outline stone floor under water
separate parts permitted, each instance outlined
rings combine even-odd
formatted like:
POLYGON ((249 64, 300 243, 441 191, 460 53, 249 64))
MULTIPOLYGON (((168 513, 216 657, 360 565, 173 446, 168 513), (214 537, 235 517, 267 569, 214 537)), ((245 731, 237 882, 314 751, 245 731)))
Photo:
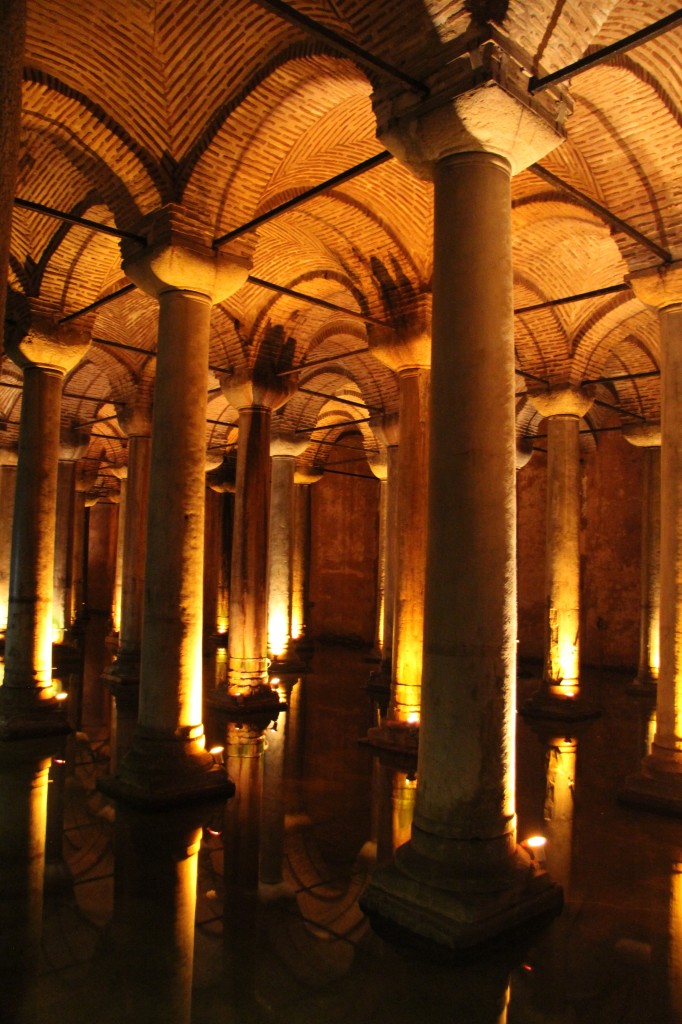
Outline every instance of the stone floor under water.
MULTIPOLYGON (((604 712, 573 735, 518 718, 517 799, 520 839, 545 834, 547 867, 566 892, 564 912, 536 934, 445 964, 429 953, 390 946, 371 930, 356 902, 375 863, 408 837, 415 776, 409 765, 391 766, 359 742, 377 717, 365 688, 369 668, 360 652, 318 646, 309 674, 280 684, 289 691, 289 710, 265 726, 265 743, 255 742, 235 798, 197 823, 182 813, 119 815, 96 789, 97 776, 109 770, 108 723, 88 720, 66 746, 65 764, 52 765, 52 788, 63 796, 63 847, 49 850, 39 956, 16 1019, 27 1024, 83 1024, 87 1022, 224 1024, 270 1021, 280 1024, 441 1024, 562 1023, 570 1024, 679 1024, 682 1020, 682 827, 680 821, 620 806, 615 797, 624 776, 638 767, 650 727, 650 704, 626 694, 627 675, 586 670, 583 687, 604 712), (197 859, 186 856, 195 835, 202 836, 197 859)), ((533 685, 530 679, 520 678, 519 703, 533 685)))

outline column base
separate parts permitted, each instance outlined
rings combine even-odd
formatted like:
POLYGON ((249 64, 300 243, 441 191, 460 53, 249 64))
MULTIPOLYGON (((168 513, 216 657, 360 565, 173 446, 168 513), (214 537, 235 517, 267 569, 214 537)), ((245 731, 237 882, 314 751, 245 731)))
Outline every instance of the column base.
POLYGON ((643 762, 641 771, 626 778, 624 786, 618 793, 618 801, 623 804, 682 818, 682 757, 679 761, 675 757, 659 758, 654 754, 647 757, 643 762))
POLYGON ((559 697, 549 692, 546 687, 543 687, 525 701, 519 711, 522 716, 530 718, 558 720, 564 722, 575 722, 600 717, 603 711, 579 695, 572 697, 559 697))
POLYGON ((63 673, 76 672, 80 666, 81 656, 81 652, 75 641, 67 635, 62 641, 52 643, 52 662, 54 669, 58 675, 63 673))
POLYGON ((650 673, 639 673, 637 676, 626 689, 626 693, 632 696, 650 698, 654 697, 657 693, 657 680, 650 673))
POLYGON ((97 781, 97 788, 107 796, 144 810, 151 811, 202 801, 227 799, 234 794, 235 785, 227 776, 223 767, 216 765, 213 758, 203 747, 202 742, 196 739, 189 740, 173 737, 153 737, 138 728, 133 744, 125 756, 116 775, 100 777, 97 781))
POLYGON ((52 698, 46 700, 32 699, 21 696, 17 699, 10 696, 9 689, 5 684, 0 690, 0 740, 16 740, 69 734, 72 730, 69 723, 65 703, 52 698))
POLYGON ((365 742, 371 747, 398 753, 417 754, 419 739, 419 724, 393 720, 385 720, 379 725, 369 729, 365 742))
POLYGON ((400 864, 401 851, 405 860, 411 843, 399 849, 396 861, 375 870, 369 885, 359 901, 374 930, 387 940, 415 947, 438 949, 442 955, 455 955, 464 950, 490 943, 502 935, 559 912, 563 903, 562 888, 519 850, 509 873, 500 876, 497 888, 488 877, 485 891, 469 888, 465 879, 460 890, 454 873, 446 888, 434 884, 434 877, 442 878, 442 865, 438 865, 430 878, 428 861, 422 864, 419 878, 412 869, 409 874, 400 864))
POLYGON ((282 700, 277 690, 265 683, 236 693, 220 688, 215 689, 206 694, 204 699, 206 704, 213 710, 221 710, 232 715, 260 714, 267 710, 275 712, 286 707, 286 702, 282 700))

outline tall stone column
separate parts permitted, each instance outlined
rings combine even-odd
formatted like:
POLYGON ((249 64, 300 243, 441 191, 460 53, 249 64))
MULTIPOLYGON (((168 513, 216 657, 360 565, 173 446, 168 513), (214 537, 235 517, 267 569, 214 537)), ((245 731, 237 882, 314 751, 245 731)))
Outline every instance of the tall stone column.
POLYGON ((17 451, 7 448, 0 448, 0 633, 4 636, 7 625, 9 593, 12 525, 13 521, 16 481, 17 451))
POLYGON ((388 717, 380 727, 369 732, 370 741, 379 745, 416 748, 421 705, 425 570, 426 562, 431 321, 430 295, 421 295, 412 307, 403 311, 404 323, 390 334, 372 329, 369 342, 374 355, 397 373, 399 385, 400 444, 398 448, 398 469, 396 531, 396 569, 392 653, 391 692, 388 717))
POLYGON ((307 447, 308 441, 292 436, 273 434, 270 444, 271 464, 271 488, 269 526, 268 593, 268 654, 274 671, 298 671, 302 667, 293 649, 292 632, 292 599, 295 499, 295 460, 307 447))
POLYGON ((205 433, 211 305, 235 291, 247 277, 247 262, 214 251, 197 230, 197 240, 188 240, 187 213, 171 207, 155 217, 147 249, 124 260, 124 271, 139 287, 159 300, 159 314, 156 377, 153 410, 138 721, 134 741, 114 776, 99 783, 107 793, 148 807, 231 792, 231 785, 205 748, 202 714, 202 614, 205 471, 205 433))
POLYGON ((659 312, 661 341, 661 485, 660 612, 660 664, 657 691, 656 730, 650 752, 643 760, 640 772, 628 778, 620 797, 625 801, 667 813, 682 814, 682 261, 633 275, 629 281, 638 298, 659 312))
POLYGON ((309 653, 312 649, 312 642, 308 634, 310 622, 309 589, 310 557, 310 486, 322 479, 322 473, 311 470, 296 470, 294 476, 294 528, 292 562, 292 593, 291 626, 292 637, 299 652, 309 653))
POLYGON ((573 719, 593 716, 595 712, 580 696, 580 473, 579 440, 580 419, 590 410, 594 396, 570 385, 561 385, 530 396, 532 402, 547 422, 547 500, 545 581, 547 617, 545 622, 544 669, 541 690, 523 707, 523 713, 545 717, 573 719))
POLYGON ((52 612, 61 394, 64 375, 77 364, 88 348, 89 335, 71 326, 59 326, 45 317, 35 316, 27 333, 8 339, 8 354, 24 372, 13 527, 8 621, 6 634, 4 684, 0 692, 0 736, 37 735, 64 730, 67 726, 63 708, 57 699, 52 683, 52 612))
POLYGON ((89 433, 74 426, 62 428, 60 435, 57 489, 55 551, 52 615, 52 643, 62 644, 69 639, 69 632, 72 624, 73 554, 77 462, 87 452, 89 433))
POLYGON ((278 379, 275 374, 236 373, 221 382, 226 398, 239 413, 239 431, 230 590, 227 688, 217 688, 208 696, 212 703, 228 708, 275 706, 280 702, 277 691, 268 684, 268 622, 267 577, 269 533, 270 472, 270 436, 272 412, 287 400, 294 385, 289 378, 278 379))
POLYGON ((377 628, 376 643, 380 656, 380 677, 390 679, 391 673, 397 561, 397 526, 400 416, 396 413, 383 416, 381 420, 371 424, 372 430, 386 449, 379 463, 373 457, 368 460, 373 473, 381 480, 379 558, 377 596, 377 628))
POLYGON ((640 638, 638 670, 636 678, 628 689, 629 694, 647 696, 655 692, 659 671, 660 604, 661 468, 660 450, 661 440, 660 424, 631 424, 623 427, 623 436, 632 444, 643 449, 643 489, 642 496, 640 638))
POLYGON ((82 460, 78 465, 76 476, 74 510, 72 581, 72 621, 76 630, 81 633, 85 613, 86 593, 85 595, 87 546, 86 541, 86 496, 96 482, 97 470, 90 461, 82 460))
POLYGON ((442 102, 420 116, 404 95, 399 102, 375 93, 380 139, 416 171, 432 175, 434 183, 434 262, 428 525, 421 719, 415 812, 410 840, 397 851, 394 863, 378 867, 361 901, 376 928, 384 921, 450 948, 472 946, 560 905, 561 892, 517 844, 514 793, 516 626, 515 373, 514 360, 511 237, 511 175, 543 156, 559 143, 557 94, 530 108, 517 98, 525 92, 505 79, 520 72, 516 61, 498 62, 500 46, 487 41, 470 56, 476 80, 455 61, 434 78, 432 96, 442 102))

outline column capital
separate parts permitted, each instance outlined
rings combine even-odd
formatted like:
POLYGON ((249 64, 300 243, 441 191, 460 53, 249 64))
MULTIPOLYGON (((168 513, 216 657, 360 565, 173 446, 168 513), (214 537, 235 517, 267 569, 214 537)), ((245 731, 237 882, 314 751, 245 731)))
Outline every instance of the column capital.
POLYGON ((77 424, 61 425, 60 431, 59 444, 59 461, 68 462, 77 462, 86 454, 90 439, 90 429, 81 427, 77 424))
POLYGON ((133 399, 123 403, 114 403, 119 427, 128 438, 136 436, 150 437, 152 429, 152 404, 151 397, 143 399, 137 396, 133 399))
POLYGON ((90 343, 90 335, 88 331, 69 323, 60 325, 56 319, 40 316, 32 316, 28 328, 19 328, 6 339, 6 351, 15 364, 24 369, 32 367, 55 371, 61 375, 65 375, 77 365, 86 353, 90 343))
POLYGON ((280 378, 273 369, 250 369, 234 369, 228 373, 219 375, 219 380, 223 393, 230 404, 239 411, 255 407, 267 408, 273 411, 285 404, 295 391, 297 386, 297 378, 290 376, 280 378))
POLYGON ((400 442, 400 421, 398 412, 383 414, 372 418, 369 425, 371 430, 380 443, 384 445, 388 448, 398 446, 400 442))
POLYGON ((623 437, 631 444, 637 447, 654 448, 661 446, 661 424, 657 422, 655 423, 647 423, 627 424, 623 426, 622 431, 623 437))
POLYGON ((295 484, 307 485, 311 485, 320 481, 324 474, 324 469, 314 466, 309 468, 295 468, 294 479, 295 484))
POLYGON ((516 443, 516 467, 517 471, 525 467, 531 459, 534 451, 532 437, 518 437, 516 443))
POLYGON ((243 253, 219 251, 212 248, 206 229, 195 221, 184 208, 170 204, 144 220, 140 230, 147 232, 148 247, 144 249, 134 248, 127 242, 123 247, 123 271, 141 290, 157 299, 166 292, 187 291, 206 296, 212 304, 219 303, 237 291, 246 280, 250 267, 250 259, 243 253))
POLYGON ((646 305, 659 310, 674 306, 682 305, 682 260, 673 263, 634 273, 626 276, 626 280, 637 297, 646 305))
POLYGON ((528 395, 531 402, 540 415, 546 418, 554 416, 571 416, 580 418, 586 415, 594 401, 594 391, 588 387, 578 387, 568 384, 563 384, 550 387, 543 391, 533 392, 529 391, 528 395))
POLYGON ((431 365, 432 300, 430 292, 404 298, 393 311, 393 323, 391 327, 382 327, 375 325, 368 325, 367 331, 370 350, 375 357, 398 374, 420 369, 429 369, 431 365))
POLYGON ((372 96, 377 125, 377 134, 383 145, 419 177, 432 179, 434 165, 440 161, 463 153, 484 152, 500 156, 510 165, 512 174, 518 173, 556 148, 565 138, 564 123, 572 107, 566 88, 558 87, 530 96, 527 84, 534 71, 532 59, 491 26, 486 36, 472 39, 470 48, 426 78, 431 93, 425 101, 411 93, 399 92, 393 84, 378 88, 372 96))
POLYGON ((16 467, 18 462, 18 453, 16 448, 0 447, 0 467, 8 466, 11 467, 16 467))
POLYGON ((271 436, 270 445, 270 454, 272 458, 283 457, 295 458, 303 453, 310 442, 308 437, 297 436, 293 434, 278 433, 271 436))

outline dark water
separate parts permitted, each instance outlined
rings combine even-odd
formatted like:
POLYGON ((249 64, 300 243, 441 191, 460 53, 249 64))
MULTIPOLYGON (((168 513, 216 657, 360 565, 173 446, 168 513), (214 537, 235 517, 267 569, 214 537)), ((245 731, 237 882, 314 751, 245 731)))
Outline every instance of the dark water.
POLYGON ((540 932, 453 964, 441 963, 431 954, 392 947, 372 933, 356 901, 374 865, 407 838, 415 789, 414 766, 384 762, 359 742, 376 714, 365 688, 369 667, 357 652, 328 647, 317 650, 310 674, 281 681, 290 703, 276 721, 232 723, 208 719, 207 735, 225 747, 228 770, 238 788, 228 805, 147 815, 111 805, 96 791, 96 778, 109 769, 110 742, 105 700, 86 692, 80 729, 60 749, 4 744, 1 769, 2 961, 0 965, 0 1021, 64 1024, 109 1022, 337 1024, 412 1024, 526 1022, 674 1024, 682 1019, 682 824, 677 820, 620 807, 614 797, 623 776, 636 768, 646 744, 649 708, 625 693, 626 676, 586 672, 585 687, 605 712, 571 736, 518 723, 517 796, 520 840, 538 832, 547 836, 546 865, 566 891, 563 913, 540 932), (49 769, 47 823, 40 812, 39 778, 49 769), (35 837, 47 828, 46 863, 36 853, 35 837))

